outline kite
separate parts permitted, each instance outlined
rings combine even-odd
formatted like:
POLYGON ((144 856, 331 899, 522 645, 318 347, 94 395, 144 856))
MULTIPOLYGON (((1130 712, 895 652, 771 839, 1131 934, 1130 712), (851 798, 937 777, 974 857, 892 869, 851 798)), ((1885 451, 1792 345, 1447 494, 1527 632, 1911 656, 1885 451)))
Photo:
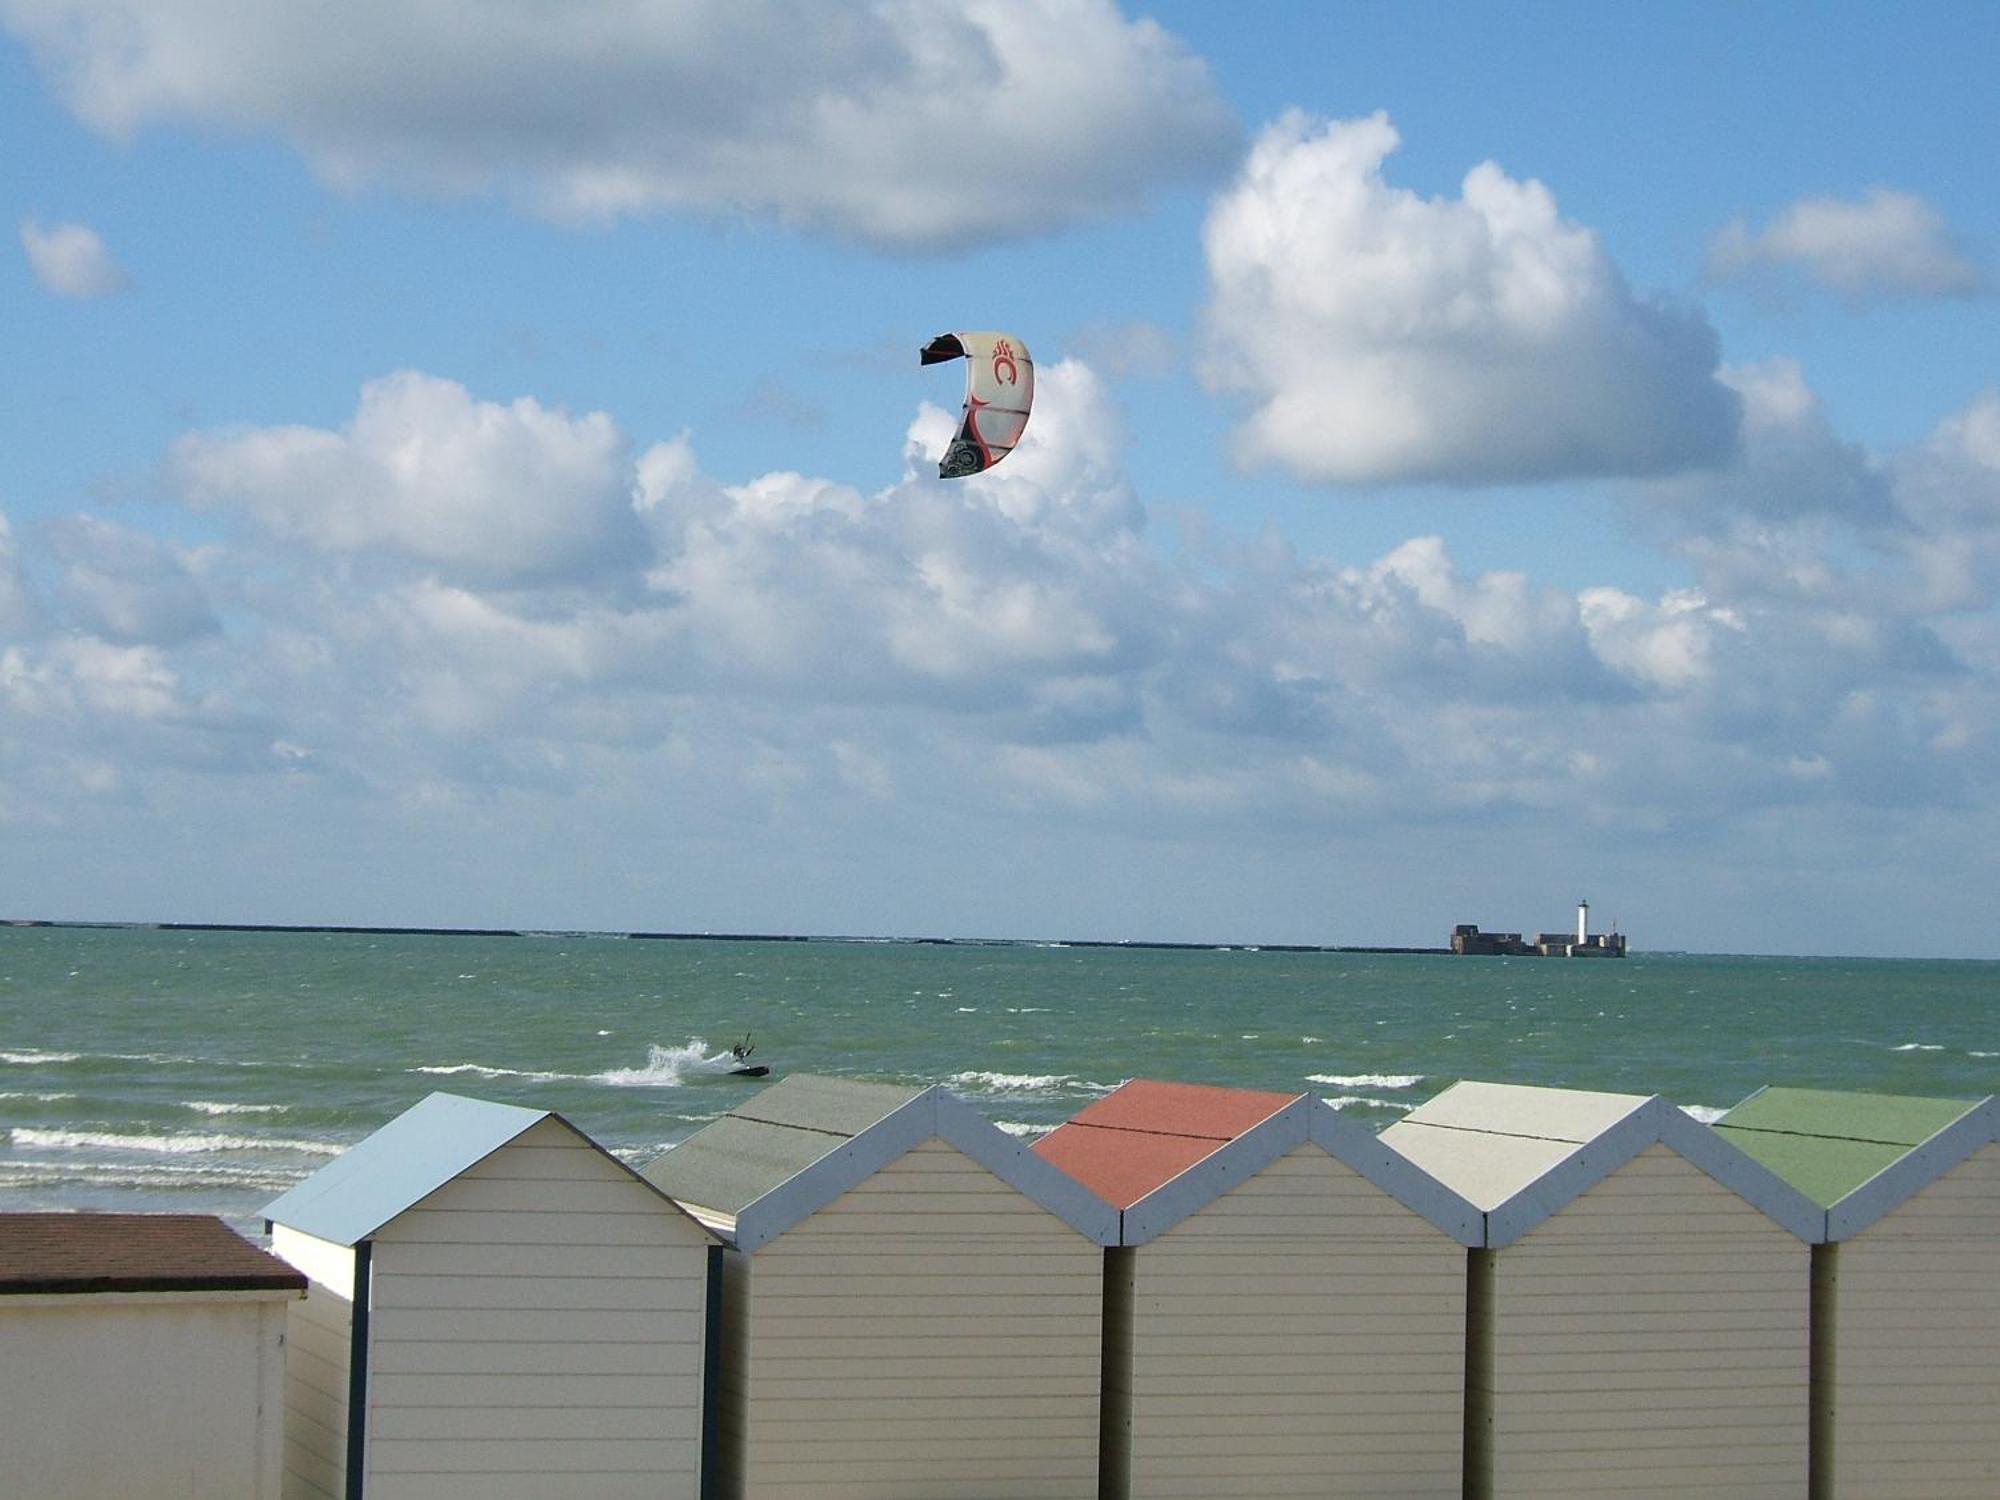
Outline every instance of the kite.
POLYGON ((969 362, 962 421, 940 464, 939 478, 965 477, 993 467, 1017 446, 1028 420, 1033 397, 1033 364, 1025 344, 1013 335, 999 332, 941 333, 920 350, 920 364, 929 365, 963 357, 969 362))

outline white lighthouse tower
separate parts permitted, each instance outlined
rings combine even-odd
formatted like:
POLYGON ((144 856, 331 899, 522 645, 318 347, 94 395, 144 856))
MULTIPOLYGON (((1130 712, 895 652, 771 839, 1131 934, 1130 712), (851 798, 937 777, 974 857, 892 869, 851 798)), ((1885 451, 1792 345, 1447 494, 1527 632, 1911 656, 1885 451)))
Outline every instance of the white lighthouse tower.
POLYGON ((1589 909, 1587 900, 1579 900, 1577 911, 1577 925, 1576 942, 1579 947, 1586 946, 1588 942, 1588 913, 1589 909))

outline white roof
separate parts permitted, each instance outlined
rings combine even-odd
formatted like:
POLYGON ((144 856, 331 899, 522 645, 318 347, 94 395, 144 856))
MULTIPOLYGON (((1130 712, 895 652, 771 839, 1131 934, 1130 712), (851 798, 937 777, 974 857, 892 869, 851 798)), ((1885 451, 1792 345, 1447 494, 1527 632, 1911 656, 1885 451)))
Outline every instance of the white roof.
POLYGON ((1492 1211, 1645 1104, 1648 1096, 1464 1081, 1454 1085, 1382 1132, 1382 1140, 1483 1210, 1492 1211))
POLYGON ((1799 1190, 1661 1097, 1462 1081, 1384 1131, 1381 1140, 1485 1212, 1485 1246, 1495 1249, 1514 1242, 1653 1144, 1662 1143, 1799 1238, 1813 1244, 1825 1238, 1826 1214, 1799 1190))

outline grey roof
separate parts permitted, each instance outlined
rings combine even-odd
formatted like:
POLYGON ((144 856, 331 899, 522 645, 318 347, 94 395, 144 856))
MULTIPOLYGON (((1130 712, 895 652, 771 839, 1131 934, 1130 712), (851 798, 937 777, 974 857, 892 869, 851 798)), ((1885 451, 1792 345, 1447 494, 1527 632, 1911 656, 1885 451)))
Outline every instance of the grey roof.
POLYGON ((712 1210, 727 1220, 738 1250, 753 1252, 927 1139, 942 1138, 1097 1245, 1117 1244, 1118 1212, 937 1085, 923 1090, 793 1074, 664 1154, 644 1170, 649 1182, 687 1207, 712 1210))
POLYGON ((1343 1117, 1320 1097, 1302 1096, 1130 1205, 1121 1216, 1121 1243, 1130 1247, 1147 1243, 1303 1144, 1315 1144, 1464 1246, 1484 1244, 1484 1216, 1478 1206, 1388 1146, 1375 1133, 1343 1117))
POLYGON ((1663 1098, 1483 1083, 1459 1083, 1384 1131, 1380 1139, 1485 1210, 1485 1245, 1495 1249, 1516 1241, 1654 1143, 1664 1144, 1797 1237, 1813 1244, 1825 1239, 1825 1212, 1789 1183, 1663 1098))
MULTIPOLYGON (((268 1221, 347 1247, 366 1240, 394 1218, 542 1121, 553 1120, 601 1153, 603 1148, 559 1114, 434 1092, 266 1206, 262 1214, 268 1221)), ((624 1172, 632 1169, 604 1152, 624 1172)))
POLYGON ((854 1081, 808 1074, 794 1074, 766 1087, 748 1101, 658 1157, 642 1170, 648 1182, 678 1201, 732 1216, 923 1093, 921 1088, 854 1081))

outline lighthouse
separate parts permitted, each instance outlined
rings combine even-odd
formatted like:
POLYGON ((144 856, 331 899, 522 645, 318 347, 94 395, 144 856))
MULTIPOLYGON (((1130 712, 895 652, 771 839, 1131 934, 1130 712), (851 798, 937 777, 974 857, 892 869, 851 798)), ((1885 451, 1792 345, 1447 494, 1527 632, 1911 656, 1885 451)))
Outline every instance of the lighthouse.
POLYGON ((1587 945, 1589 936, 1588 931, 1588 913, 1589 909, 1587 900, 1579 900, 1577 911, 1577 923, 1576 942, 1579 947, 1587 945))

